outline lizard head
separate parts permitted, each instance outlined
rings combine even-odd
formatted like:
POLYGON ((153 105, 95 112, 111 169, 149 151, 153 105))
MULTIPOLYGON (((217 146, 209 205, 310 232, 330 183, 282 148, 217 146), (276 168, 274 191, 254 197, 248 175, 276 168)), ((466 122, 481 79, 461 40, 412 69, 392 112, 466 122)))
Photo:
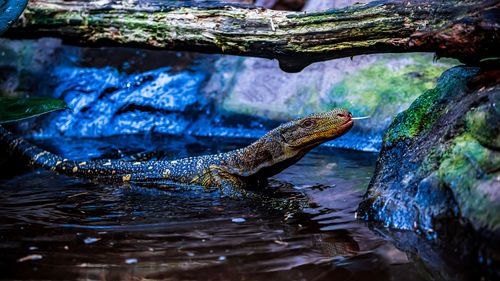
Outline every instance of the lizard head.
POLYGON ((327 112, 309 115, 307 117, 288 122, 282 126, 280 131, 281 139, 289 149, 296 151, 307 151, 322 143, 332 140, 343 135, 351 129, 353 125, 352 115, 347 109, 338 108, 327 112))

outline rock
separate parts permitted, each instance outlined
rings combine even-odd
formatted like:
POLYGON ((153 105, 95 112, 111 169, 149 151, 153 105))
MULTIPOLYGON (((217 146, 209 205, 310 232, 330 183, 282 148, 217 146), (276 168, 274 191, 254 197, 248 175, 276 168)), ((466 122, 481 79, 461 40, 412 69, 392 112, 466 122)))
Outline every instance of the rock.
POLYGON ((312 64, 299 73, 286 73, 279 70, 278 62, 264 59, 223 56, 215 62, 215 71, 201 90, 203 94, 217 101, 217 107, 227 112, 237 113, 283 121, 316 112, 323 112, 335 107, 343 107, 348 109, 356 116, 370 116, 371 118, 357 122, 349 134, 332 142, 333 146, 366 151, 379 151, 381 147, 382 135, 395 115, 405 109, 423 92, 434 87, 441 73, 455 64, 454 60, 442 60, 434 62, 431 54, 392 54, 357 56, 351 59, 346 58, 312 64))
POLYGON ((257 138, 279 124, 275 121, 232 114, 228 117, 218 112, 210 99, 206 99, 200 91, 212 69, 213 61, 220 56, 213 56, 178 52, 148 51, 129 48, 102 48, 98 49, 63 46, 60 40, 53 39, 27 40, 23 41, 0 39, 0 96, 44 96, 55 97, 65 100, 74 111, 55 112, 39 118, 34 118, 15 123, 20 133, 40 137, 64 136, 69 137, 92 137, 96 138, 124 134, 185 134, 201 136, 223 136, 257 138), (162 64, 166 67, 158 68, 162 64))
POLYGON ((300 73, 284 73, 279 69, 278 62, 265 59, 159 51, 150 51, 127 48, 83 48, 66 46, 56 39, 25 40, 21 41, 0 39, 0 96, 49 96, 63 99, 73 108, 74 112, 60 112, 19 123, 20 133, 48 137, 58 136, 79 137, 99 137, 126 134, 160 133, 208 136, 258 137, 284 121, 315 112, 327 111, 334 107, 346 107, 356 116, 371 115, 369 119, 358 121, 350 133, 328 144, 332 146, 367 151, 380 151, 383 133, 395 114, 403 110, 424 91, 433 87, 441 73, 456 63, 453 59, 434 62, 431 54, 392 54, 359 56, 312 64, 300 73))
POLYGON ((358 213, 362 219, 380 221, 392 228, 417 231, 431 238, 447 233, 458 232, 454 228, 458 226, 464 229, 470 228, 475 234, 486 239, 500 240, 500 71, 475 67, 455 67, 445 72, 434 89, 427 91, 421 96, 405 111, 397 116, 384 135, 382 148, 375 172, 364 198, 358 209, 358 213))

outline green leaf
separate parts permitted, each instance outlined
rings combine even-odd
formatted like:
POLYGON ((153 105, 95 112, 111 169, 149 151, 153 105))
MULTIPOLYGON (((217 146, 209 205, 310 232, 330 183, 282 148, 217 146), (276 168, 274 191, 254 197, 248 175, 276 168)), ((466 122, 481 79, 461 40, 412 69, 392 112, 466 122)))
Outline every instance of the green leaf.
POLYGON ((44 98, 38 97, 36 98, 0 98, 0 123, 10 122, 24 119, 36 116, 57 110, 64 109, 70 109, 66 102, 62 100, 53 98, 44 98))
POLYGON ((500 57, 487 57, 489 58, 484 58, 480 60, 480 62, 491 61, 496 60, 500 60, 500 57))

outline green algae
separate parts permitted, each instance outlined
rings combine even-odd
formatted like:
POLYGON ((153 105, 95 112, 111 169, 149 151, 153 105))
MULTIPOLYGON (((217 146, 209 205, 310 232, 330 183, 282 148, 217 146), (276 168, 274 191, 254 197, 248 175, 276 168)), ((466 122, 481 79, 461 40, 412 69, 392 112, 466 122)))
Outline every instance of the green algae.
POLYGON ((389 144, 408 139, 412 139, 422 132, 428 129, 443 113, 447 111, 447 100, 453 96, 459 89, 465 89, 467 82, 475 76, 479 70, 474 68, 452 68, 443 74, 439 80, 438 85, 433 89, 427 91, 416 99, 407 110, 398 115, 387 130, 384 136, 384 142, 389 144))
POLYGON ((468 131, 470 131, 474 138, 479 141, 482 145, 493 148, 500 149, 500 110, 498 110, 498 105, 500 101, 499 99, 494 106, 490 105, 482 106, 479 108, 474 109, 469 112, 466 117, 466 124, 468 131))
POLYGON ((500 230, 500 202, 499 197, 500 177, 500 171, 494 172, 490 172, 500 167, 500 152, 488 149, 480 144, 471 133, 467 132, 461 136, 454 139, 449 151, 445 154, 438 170, 438 175, 443 184, 451 189, 460 207, 461 213, 476 225, 485 226, 494 231, 500 230))
POLYGON ((418 170, 418 173, 424 175, 429 174, 438 169, 439 168, 439 164, 442 160, 443 154, 446 151, 440 146, 435 146, 430 149, 430 150, 424 158, 418 170))
POLYGON ((384 143, 392 143, 417 136, 420 132, 429 128, 434 123, 432 123, 436 118, 442 114, 443 109, 439 109, 438 111, 432 110, 434 106, 437 102, 436 98, 440 96, 440 90, 436 89, 432 89, 427 91, 414 102, 411 105, 408 110, 403 113, 398 115, 386 132, 383 139, 384 143))
MULTIPOLYGON (((464 119, 458 134, 449 141, 441 142, 432 147, 422 161, 417 174, 422 175, 435 174, 440 186, 451 190, 460 209, 461 215, 469 220, 477 228, 485 227, 491 231, 500 231, 500 154, 498 150, 500 137, 500 112, 497 105, 500 101, 500 94, 492 92, 490 96, 488 102, 477 107, 472 107, 464 117, 457 116, 464 119)), ((390 127, 384 139, 385 145, 414 137, 434 125, 438 117, 452 109, 453 103, 449 103, 458 92, 466 91, 466 82, 475 77, 479 73, 473 69, 461 68, 445 73, 436 88, 428 91, 414 102, 407 111, 399 115, 390 127)))
POLYGON ((495 74, 477 67, 455 67, 443 73, 435 88, 428 90, 414 101, 407 110, 399 114, 391 124, 386 132, 379 164, 382 164, 376 172, 368 191, 368 199, 361 204, 360 212, 366 214, 366 209, 376 213, 379 219, 390 222, 400 217, 402 213, 408 218, 406 226, 411 228, 411 216, 419 216, 424 226, 435 228, 441 223, 446 224, 448 219, 457 220, 464 224, 470 224, 477 231, 487 235, 500 232, 500 151, 499 147, 500 131, 500 88, 488 79, 495 74), (401 202, 381 208, 376 202, 397 200, 404 198, 401 202), (413 199, 416 191, 423 192, 421 197, 413 199), (416 208, 404 209, 413 203, 416 208))

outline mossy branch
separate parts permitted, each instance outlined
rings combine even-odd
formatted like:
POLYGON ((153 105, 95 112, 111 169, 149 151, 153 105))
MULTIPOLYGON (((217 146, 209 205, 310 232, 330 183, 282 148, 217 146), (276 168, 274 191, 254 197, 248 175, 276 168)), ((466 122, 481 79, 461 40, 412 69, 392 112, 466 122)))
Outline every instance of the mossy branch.
POLYGON ((469 64, 477 63, 483 58, 500 56, 500 19, 500 1, 378 1, 346 8, 315 13, 278 11, 239 6, 186 6, 144 1, 120 1, 98 2, 51 0, 32 0, 19 20, 5 35, 12 38, 31 38, 50 36, 62 38, 66 43, 90 46, 124 45, 153 48, 230 54, 278 59, 283 70, 292 72, 299 71, 313 62, 364 54, 390 52, 414 52, 423 51, 434 52, 439 56, 457 58, 469 64))

